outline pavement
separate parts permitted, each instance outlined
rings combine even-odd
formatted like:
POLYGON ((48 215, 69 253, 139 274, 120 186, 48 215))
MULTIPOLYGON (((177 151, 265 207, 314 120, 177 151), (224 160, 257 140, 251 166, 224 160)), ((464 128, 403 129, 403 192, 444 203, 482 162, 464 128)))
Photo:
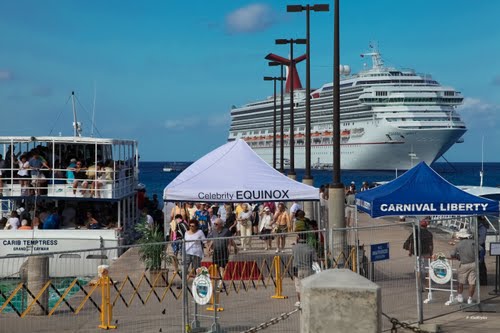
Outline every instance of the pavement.
MULTIPOLYGON (((111 323, 117 325, 116 332, 182 332, 182 291, 176 288, 181 281, 179 276, 173 276, 173 268, 169 273, 173 283, 171 288, 157 287, 153 292, 144 277, 144 268, 139 258, 137 249, 130 249, 110 266, 110 275, 117 283, 121 296, 112 288, 112 301, 116 300, 111 323)), ((220 294, 220 305, 225 310, 221 312, 208 311, 205 306, 197 306, 199 324, 207 330, 213 325, 215 315, 222 332, 239 332, 247 330, 273 318, 277 318, 278 323, 267 328, 264 332, 299 332, 300 322, 300 312, 294 312, 288 317, 280 320, 280 315, 292 312, 295 308, 296 296, 293 281, 288 277, 284 278, 282 294, 288 297, 284 299, 271 298, 276 292, 272 276, 268 275, 260 280, 249 280, 225 281, 227 291, 220 294)), ((375 226, 359 232, 360 244, 365 244, 365 251, 369 244, 388 242, 391 247, 391 259, 374 266, 374 279, 382 288, 383 313, 402 321, 414 322, 417 317, 415 281, 413 271, 413 261, 401 247, 411 229, 395 219, 372 219, 363 213, 359 215, 359 225, 364 227, 375 226)), ((437 324, 442 332, 496 332, 500 326, 500 297, 489 294, 493 292, 495 266, 494 258, 487 256, 489 286, 481 286, 481 306, 467 310, 456 304, 448 306, 443 304, 449 299, 449 291, 433 292, 433 302, 424 305, 423 309, 425 329, 435 329, 437 324)), ((87 301, 78 315, 74 315, 63 303, 53 317, 39 317, 29 316, 21 318, 14 314, 0 314, 0 332, 99 332, 100 315, 94 305, 87 301)), ((253 249, 233 257, 234 261, 256 261, 260 269, 271 263, 275 255, 274 251, 264 251, 264 244, 259 240, 254 242, 253 249)), ((448 253, 452 248, 449 234, 431 229, 435 239, 435 252, 448 253)), ((281 260, 286 264, 290 256, 292 238, 288 238, 288 250, 280 254, 281 260)), ((81 291, 70 300, 74 308, 86 297, 81 291)), ((189 301, 190 321, 194 320, 195 304, 189 301)), ((91 297, 100 305, 101 296, 98 288, 91 297)), ((391 325, 385 317, 383 323, 384 331, 390 331, 391 325)), ((397 332, 406 332, 401 327, 397 332)))

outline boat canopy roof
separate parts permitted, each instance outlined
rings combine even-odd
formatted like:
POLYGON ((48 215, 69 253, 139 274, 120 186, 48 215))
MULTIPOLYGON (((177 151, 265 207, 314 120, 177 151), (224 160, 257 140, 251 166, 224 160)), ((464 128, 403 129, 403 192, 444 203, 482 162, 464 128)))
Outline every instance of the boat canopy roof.
POLYGON ((91 137, 65 136, 0 136, 0 144, 18 143, 41 142, 69 143, 78 144, 102 144, 125 145, 132 145, 138 142, 134 140, 124 139, 99 138, 91 137))

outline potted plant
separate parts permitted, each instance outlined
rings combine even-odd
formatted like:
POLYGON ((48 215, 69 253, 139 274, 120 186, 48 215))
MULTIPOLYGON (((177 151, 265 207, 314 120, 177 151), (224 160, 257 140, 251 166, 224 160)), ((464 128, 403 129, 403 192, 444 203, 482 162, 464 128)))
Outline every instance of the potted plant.
POLYGON ((137 225, 136 228, 140 235, 138 242, 139 246, 139 252, 140 260, 144 263, 146 270, 150 270, 150 282, 156 286, 165 286, 168 279, 168 269, 165 267, 169 260, 169 257, 166 252, 163 234, 158 226, 152 226, 144 222, 137 225), (158 275, 163 275, 159 277, 158 275))

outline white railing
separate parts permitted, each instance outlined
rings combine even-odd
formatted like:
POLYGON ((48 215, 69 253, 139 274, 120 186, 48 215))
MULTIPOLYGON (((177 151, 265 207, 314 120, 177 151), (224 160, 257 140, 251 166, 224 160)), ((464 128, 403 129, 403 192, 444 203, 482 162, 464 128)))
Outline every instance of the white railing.
POLYGON ((39 171, 44 175, 40 178, 22 178, 17 175, 17 169, 2 169, 2 183, 0 187, 3 197, 21 197, 38 195, 42 196, 57 197, 83 197, 104 198, 108 199, 117 198, 133 193, 137 184, 134 169, 130 167, 112 171, 112 179, 107 180, 92 178, 68 180, 64 175, 68 169, 43 169, 39 171), (9 178, 4 176, 9 174, 9 178))

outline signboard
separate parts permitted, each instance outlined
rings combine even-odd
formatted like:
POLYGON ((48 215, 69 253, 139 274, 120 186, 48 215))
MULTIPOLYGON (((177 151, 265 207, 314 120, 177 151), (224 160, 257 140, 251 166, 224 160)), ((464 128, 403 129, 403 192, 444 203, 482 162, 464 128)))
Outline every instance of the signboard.
POLYGON ((380 243, 378 244, 372 244, 371 247, 371 261, 373 262, 377 261, 388 260, 389 258, 389 243, 380 243))
POLYGON ((491 242, 490 245, 490 255, 493 256, 500 256, 500 242, 491 242))
POLYGON ((192 285, 193 297, 196 303, 200 305, 205 305, 209 302, 212 295, 212 285, 207 267, 201 267, 196 270, 197 275, 193 281, 192 285))
POLYGON ((446 284, 451 280, 452 276, 452 269, 447 259, 446 260, 443 255, 436 260, 431 262, 429 266, 429 275, 432 281, 438 284, 446 284))

